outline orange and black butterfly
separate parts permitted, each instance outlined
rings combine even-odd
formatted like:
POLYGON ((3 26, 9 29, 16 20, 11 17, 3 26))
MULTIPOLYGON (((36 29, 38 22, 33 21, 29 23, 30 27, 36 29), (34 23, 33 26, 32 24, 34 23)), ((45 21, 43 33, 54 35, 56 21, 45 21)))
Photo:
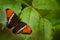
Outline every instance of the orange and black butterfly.
POLYGON ((20 20, 22 19, 18 19, 20 18, 14 13, 14 11, 8 8, 6 10, 6 16, 8 21, 7 26, 8 29, 12 29, 12 32, 15 34, 23 33, 26 34, 30 34, 32 31, 30 26, 25 23, 20 20))

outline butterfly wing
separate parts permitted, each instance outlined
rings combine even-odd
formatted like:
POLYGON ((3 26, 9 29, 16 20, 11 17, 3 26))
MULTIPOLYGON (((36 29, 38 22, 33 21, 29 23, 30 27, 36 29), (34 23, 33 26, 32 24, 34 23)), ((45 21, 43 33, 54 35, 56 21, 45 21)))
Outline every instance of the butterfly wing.
POLYGON ((12 32, 16 34, 23 33, 23 34, 30 34, 32 32, 32 29, 30 28, 30 26, 25 23, 21 21, 21 19, 19 19, 19 17, 15 14, 14 11, 10 9, 6 9, 6 16, 7 16, 8 22, 7 26, 9 29, 12 29, 12 32), (14 15, 13 15, 14 14, 14 15), (13 15, 13 16, 12 15, 13 15))
POLYGON ((8 8, 6 10, 6 17, 9 19, 12 15, 14 12, 14 11, 8 8))
POLYGON ((28 25, 26 25, 26 29, 25 27, 21 32, 25 34, 30 34, 32 31, 30 26, 28 25))

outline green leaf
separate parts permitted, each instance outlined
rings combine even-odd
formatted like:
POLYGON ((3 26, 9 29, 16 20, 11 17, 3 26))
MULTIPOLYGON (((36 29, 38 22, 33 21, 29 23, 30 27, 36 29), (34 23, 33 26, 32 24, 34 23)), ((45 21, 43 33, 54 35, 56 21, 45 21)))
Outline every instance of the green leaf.
POLYGON ((60 24, 58 25, 56 25, 55 28, 53 35, 53 40, 60 40, 60 24))
POLYGON ((32 0, 22 0, 25 2, 29 5, 32 5, 32 0))
POLYGON ((58 3, 60 7, 60 0, 56 0, 58 3))
POLYGON ((59 6, 56 0, 33 0, 32 4, 34 8, 41 9, 46 9, 50 10, 59 9, 59 6))
POLYGON ((21 20, 29 25, 30 25, 31 29, 32 29, 32 33, 29 35, 26 34, 26 35, 21 34, 25 40, 30 40, 30 38, 35 34, 37 27, 38 29, 39 20, 39 16, 38 12, 34 9, 29 7, 25 7, 27 8, 24 8, 20 16, 21 20))
POLYGON ((7 23, 6 17, 6 13, 5 15, 4 10, 0 10, 0 24, 2 27, 3 30, 6 26, 6 21, 7 23))
POLYGON ((50 22, 46 19, 44 18, 45 19, 41 18, 40 23, 40 29, 39 27, 41 38, 42 36, 42 40, 52 40, 52 26, 50 22))
POLYGON ((22 9, 21 4, 21 0, 7 0, 3 1, 5 0, 0 0, 0 8, 6 10, 8 8, 13 9, 11 10, 15 10, 14 11, 18 16, 21 11, 21 7, 22 9))
POLYGON ((45 18, 49 20, 52 24, 54 26, 59 25, 60 23, 60 10, 53 10, 55 11, 50 11, 48 15, 45 16, 45 18))

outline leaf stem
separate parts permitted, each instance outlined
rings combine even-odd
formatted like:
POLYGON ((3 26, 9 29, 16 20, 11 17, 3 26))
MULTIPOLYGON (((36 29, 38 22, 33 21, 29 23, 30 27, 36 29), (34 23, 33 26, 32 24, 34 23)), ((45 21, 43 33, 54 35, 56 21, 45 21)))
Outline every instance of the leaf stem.
POLYGON ((21 2, 29 7, 33 8, 33 7, 26 3, 26 2, 23 1, 21 2))

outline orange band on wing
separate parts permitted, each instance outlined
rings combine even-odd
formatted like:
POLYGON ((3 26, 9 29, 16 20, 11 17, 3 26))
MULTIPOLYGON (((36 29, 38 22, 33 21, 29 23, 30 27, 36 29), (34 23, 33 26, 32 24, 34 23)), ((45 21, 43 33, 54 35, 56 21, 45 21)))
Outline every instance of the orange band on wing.
POLYGON ((6 14, 7 18, 10 18, 11 16, 14 12, 14 11, 10 9, 6 9, 6 14))
POLYGON ((30 26, 27 25, 26 28, 24 28, 21 32, 23 33, 30 34, 32 31, 30 27, 30 26))

